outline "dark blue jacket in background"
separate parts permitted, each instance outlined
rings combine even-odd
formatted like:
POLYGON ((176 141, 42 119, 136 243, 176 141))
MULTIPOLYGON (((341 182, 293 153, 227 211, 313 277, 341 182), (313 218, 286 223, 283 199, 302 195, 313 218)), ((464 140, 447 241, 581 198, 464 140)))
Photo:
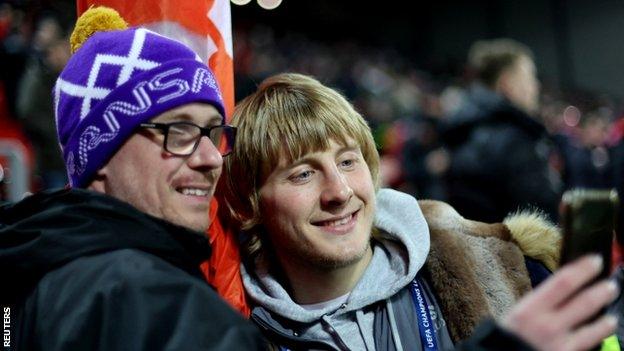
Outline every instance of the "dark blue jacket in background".
POLYGON ((503 97, 479 85, 474 85, 471 90, 467 101, 457 114, 450 119, 443 135, 443 140, 451 155, 450 167, 447 176, 448 202, 466 218, 492 223, 502 221, 508 213, 524 208, 535 207, 547 213, 553 223, 557 221, 558 206, 563 188, 559 172, 550 162, 550 158, 558 154, 555 145, 542 124, 513 105, 503 97))

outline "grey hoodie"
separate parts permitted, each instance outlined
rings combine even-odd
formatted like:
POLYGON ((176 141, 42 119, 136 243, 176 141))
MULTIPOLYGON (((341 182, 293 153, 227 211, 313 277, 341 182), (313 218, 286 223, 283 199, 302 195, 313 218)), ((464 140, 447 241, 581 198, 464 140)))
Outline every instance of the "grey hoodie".
POLYGON ((373 331, 374 311, 365 307, 390 298, 410 283, 424 264, 428 254, 430 246, 428 226, 415 198, 409 195, 389 189, 380 189, 377 194, 377 208, 373 225, 382 231, 382 235, 373 246, 373 257, 362 277, 350 294, 346 303, 330 305, 320 310, 309 311, 296 304, 286 290, 269 272, 268 267, 242 267, 243 283, 254 304, 261 306, 273 314, 309 326, 299 332, 301 337, 323 341, 339 348, 347 347, 353 350, 375 350, 373 331))

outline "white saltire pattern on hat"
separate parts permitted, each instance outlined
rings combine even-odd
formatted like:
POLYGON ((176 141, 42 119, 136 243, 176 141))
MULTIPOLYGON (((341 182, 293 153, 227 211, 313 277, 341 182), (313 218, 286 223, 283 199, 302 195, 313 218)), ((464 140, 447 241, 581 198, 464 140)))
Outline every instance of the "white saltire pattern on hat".
POLYGON ((59 78, 56 87, 56 95, 58 96, 61 91, 72 96, 83 98, 82 106, 80 116, 81 121, 90 112, 92 99, 102 99, 112 91, 104 87, 98 87, 95 85, 103 65, 116 65, 122 68, 116 80, 116 88, 128 80, 135 69, 140 69, 145 71, 159 66, 158 62, 141 58, 140 56, 145 42, 145 38, 148 31, 140 27, 134 32, 134 36, 132 44, 127 56, 116 55, 112 54, 97 54, 91 67, 86 86, 83 86, 69 82, 59 78))

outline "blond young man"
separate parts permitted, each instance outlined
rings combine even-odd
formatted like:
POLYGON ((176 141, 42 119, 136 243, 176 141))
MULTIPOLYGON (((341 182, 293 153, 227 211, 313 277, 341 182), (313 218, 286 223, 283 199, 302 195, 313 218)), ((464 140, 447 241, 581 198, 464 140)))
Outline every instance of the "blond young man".
MULTIPOLYGON (((512 219, 505 224, 490 225, 465 220, 446 204, 432 202, 418 202, 410 196, 391 190, 377 188, 379 159, 368 124, 341 95, 312 78, 297 74, 281 74, 265 80, 254 93, 237 106, 232 122, 238 129, 239 140, 231 157, 225 162, 227 204, 246 237, 247 259, 243 267, 243 282, 255 306, 251 318, 280 349, 409 350, 450 349, 465 338, 465 349, 514 349, 573 350, 588 349, 614 330, 614 317, 604 317, 593 323, 584 321, 615 297, 617 287, 604 282, 578 292, 579 288, 596 275, 601 265, 597 258, 586 258, 562 269, 539 288, 514 304, 538 282, 541 264, 525 256, 510 233, 527 229, 512 219), (497 318, 498 322, 486 322, 475 332, 478 322, 485 317, 497 318)), ((552 269, 555 265, 553 249, 545 245, 531 248, 532 253, 552 269)), ((530 230, 549 232, 540 221, 534 221, 530 230)))

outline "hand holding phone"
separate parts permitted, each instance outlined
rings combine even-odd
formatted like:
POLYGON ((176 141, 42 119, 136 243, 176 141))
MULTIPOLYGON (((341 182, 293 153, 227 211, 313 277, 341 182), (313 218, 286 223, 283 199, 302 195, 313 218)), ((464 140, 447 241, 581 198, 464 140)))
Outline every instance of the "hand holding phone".
POLYGON ((617 286, 614 282, 605 280, 592 284, 603 267, 602 261, 599 256, 589 255, 563 266, 534 290, 522 297, 500 321, 502 327, 518 336, 537 350, 586 350, 599 348, 601 341, 615 331, 617 323, 617 317, 610 315, 602 315, 601 311, 617 297, 619 292, 617 286))

